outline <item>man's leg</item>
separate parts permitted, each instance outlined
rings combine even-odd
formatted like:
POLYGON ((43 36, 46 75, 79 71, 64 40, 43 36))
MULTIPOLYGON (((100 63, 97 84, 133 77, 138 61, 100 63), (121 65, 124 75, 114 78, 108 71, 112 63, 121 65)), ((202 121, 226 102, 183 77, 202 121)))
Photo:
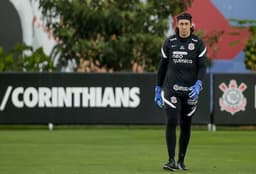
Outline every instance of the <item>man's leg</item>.
POLYGON ((168 153, 169 159, 169 161, 173 159, 174 159, 175 155, 176 137, 176 130, 178 115, 177 110, 169 107, 169 108, 166 109, 167 120, 166 127, 166 140, 168 153))
POLYGON ((164 169, 175 171, 177 168, 177 166, 175 160, 175 156, 176 138, 176 132, 177 122, 180 112, 180 103, 179 99, 175 98, 175 100, 176 102, 172 104, 175 104, 176 108, 173 108, 169 106, 166 106, 166 119, 167 117, 166 124, 166 141, 168 153, 168 158, 169 156, 168 162, 164 165, 164 169))
POLYGON ((184 161, 186 154, 188 146, 190 139, 191 132, 192 116, 194 115, 196 108, 197 104, 197 100, 190 100, 189 98, 189 100, 182 103, 181 115, 180 120, 180 131, 179 148, 178 167, 179 169, 183 170, 187 170, 186 165, 185 167, 184 161))
POLYGON ((178 162, 180 162, 184 163, 185 156, 187 151, 187 148, 189 143, 191 132, 191 123, 192 117, 189 117, 183 114, 182 115, 180 121, 180 131, 179 148, 179 153, 178 162))

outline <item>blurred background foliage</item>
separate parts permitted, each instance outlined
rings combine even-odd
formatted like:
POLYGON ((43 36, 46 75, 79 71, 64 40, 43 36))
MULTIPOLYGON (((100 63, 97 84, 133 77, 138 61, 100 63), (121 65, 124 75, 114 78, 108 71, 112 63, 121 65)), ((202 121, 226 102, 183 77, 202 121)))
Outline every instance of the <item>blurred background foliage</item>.
MULTIPOLYGON (((247 42, 245 48, 244 47, 245 57, 245 65, 247 69, 254 71, 256 71, 256 20, 253 21, 249 20, 251 21, 247 21, 247 23, 250 22, 251 26, 250 24, 249 30, 251 34, 251 36, 247 42)), ((246 22, 245 20, 244 22, 246 22)))
POLYGON ((9 53, 5 53, 3 49, 3 48, 0 47, 0 72, 11 72, 9 71, 16 72, 50 72, 55 71, 55 66, 54 68, 53 63, 50 57, 46 55, 45 54, 42 48, 39 48, 35 50, 30 46, 29 46, 22 44, 17 44, 15 48, 10 51, 9 53))
POLYGON ((244 62, 247 69, 252 71, 256 71, 256 20, 245 20, 231 19, 230 21, 234 22, 239 25, 239 26, 245 28, 243 27, 248 27, 251 35, 250 36, 249 40, 248 40, 244 49, 242 50, 246 53, 245 54, 244 62))
MULTIPOLYGON (((245 55, 245 64, 247 69, 254 71, 256 71, 256 26, 251 26, 250 28, 251 36, 246 45, 244 49, 245 55)), ((255 23, 256 25, 256 20, 255 23)))
MULTIPOLYGON (((158 66, 160 55, 160 48, 164 40, 167 36, 166 34, 169 29, 173 27, 171 22, 173 17, 189 8, 193 0, 176 0, 172 1, 166 0, 125 0, 121 1, 115 0, 74 0, 70 1, 48 0, 39 0, 40 8, 45 18, 47 29, 52 31, 58 44, 53 49, 51 55, 47 56, 41 48, 34 50, 29 46, 22 44, 18 44, 10 53, 6 53, 0 47, 0 71, 23 71, 27 72, 34 71, 44 72, 61 71, 63 67, 67 66, 69 61, 75 62, 74 71, 83 72, 114 72, 118 71, 135 72, 155 72, 158 66), (59 63, 53 67, 52 59, 58 57, 59 63)), ((216 46, 223 32, 219 31, 207 33, 199 29, 194 33, 205 41, 207 45, 211 47, 213 51, 212 55, 209 55, 208 66, 212 65, 211 64, 210 58, 214 58, 215 54, 218 50, 216 46)))
POLYGON ((165 37, 164 33, 168 30, 168 20, 171 15, 176 15, 187 9, 191 4, 193 0, 160 0, 124 0, 120 1, 116 0, 74 0, 70 1, 48 0, 39 0, 42 12, 45 17, 47 25, 53 32, 59 44, 54 48, 52 56, 60 56, 60 62, 59 66, 65 66, 69 60, 75 59, 77 63, 76 70, 82 72, 101 72, 124 71, 142 72, 146 71, 151 72, 155 71, 158 65, 160 54, 159 50, 165 37))

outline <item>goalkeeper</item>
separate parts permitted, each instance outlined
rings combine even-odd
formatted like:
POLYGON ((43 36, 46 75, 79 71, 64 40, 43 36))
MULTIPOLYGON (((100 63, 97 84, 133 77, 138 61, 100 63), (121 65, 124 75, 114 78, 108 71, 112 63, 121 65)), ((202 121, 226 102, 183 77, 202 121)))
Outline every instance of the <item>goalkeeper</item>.
POLYGON ((184 170, 188 169, 185 165, 184 161, 191 134, 191 122, 197 106, 199 94, 202 89, 202 82, 206 72, 206 47, 202 40, 193 34, 192 16, 188 13, 181 13, 177 18, 177 25, 175 34, 166 39, 161 50, 162 57, 160 61, 157 76, 157 83, 155 89, 155 96, 154 100, 157 106, 165 108, 167 118, 166 125, 166 140, 169 159, 167 163, 163 166, 164 169, 174 171, 177 169, 184 170), (179 148, 177 162, 175 160, 176 134, 176 127, 179 122, 180 127, 179 148))

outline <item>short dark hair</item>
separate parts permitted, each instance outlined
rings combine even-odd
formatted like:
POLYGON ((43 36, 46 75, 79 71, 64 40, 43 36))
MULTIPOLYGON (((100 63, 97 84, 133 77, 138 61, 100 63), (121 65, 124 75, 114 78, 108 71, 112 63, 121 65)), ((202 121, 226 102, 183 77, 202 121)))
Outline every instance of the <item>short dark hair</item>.
POLYGON ((182 13, 181 14, 177 16, 177 21, 182 20, 180 19, 185 19, 190 21, 191 23, 192 21, 192 15, 186 12, 182 13))
MULTIPOLYGON (((181 20, 182 19, 186 19, 190 21, 192 24, 192 15, 186 12, 182 13, 181 14, 177 16, 177 21, 181 20)), ((192 34, 194 31, 194 27, 193 24, 190 30, 192 34)), ((179 33, 179 30, 177 26, 175 29, 176 34, 177 33, 179 33)))

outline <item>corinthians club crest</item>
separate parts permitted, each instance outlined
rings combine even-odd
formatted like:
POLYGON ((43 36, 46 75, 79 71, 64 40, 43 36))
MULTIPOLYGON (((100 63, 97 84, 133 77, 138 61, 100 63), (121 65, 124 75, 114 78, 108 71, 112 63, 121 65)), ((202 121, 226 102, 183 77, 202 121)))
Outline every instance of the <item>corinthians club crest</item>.
POLYGON ((245 83, 241 83, 238 88, 238 86, 236 80, 230 80, 228 87, 225 83, 221 83, 219 86, 220 89, 223 93, 222 97, 219 99, 219 103, 221 110, 221 111, 225 111, 230 113, 233 115, 238 112, 241 111, 245 111, 246 103, 247 105, 247 100, 244 96, 242 92, 243 92, 247 89, 247 85, 245 83))
POLYGON ((189 43, 188 46, 189 51, 190 50, 194 50, 195 48, 195 44, 193 43, 189 43))

